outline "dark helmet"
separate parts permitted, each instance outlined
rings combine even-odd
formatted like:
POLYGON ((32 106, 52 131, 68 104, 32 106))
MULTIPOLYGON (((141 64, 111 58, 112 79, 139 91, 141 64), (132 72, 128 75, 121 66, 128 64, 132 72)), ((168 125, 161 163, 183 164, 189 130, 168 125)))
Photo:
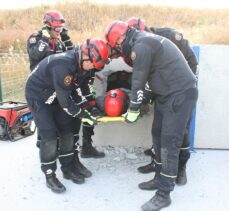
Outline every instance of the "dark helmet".
POLYGON ((109 62, 108 58, 109 54, 108 48, 105 42, 99 38, 95 38, 91 39, 87 39, 81 46, 81 51, 88 56, 90 60, 93 64, 96 69, 100 69, 104 67, 104 65, 108 63, 109 62))
POLYGON ((133 67, 133 63, 131 59, 127 57, 122 57, 125 63, 131 67, 133 67))
POLYGON ((114 116, 119 116, 124 112, 126 111, 127 97, 127 96, 122 90, 118 89, 114 89, 107 92, 105 99, 104 105, 104 109, 106 113, 107 116, 111 116, 116 117, 114 116))
POLYGON ((107 41, 107 42, 112 48, 115 47, 116 44, 118 39, 122 36, 125 35, 129 27, 128 28, 128 24, 122 21, 119 21, 118 20, 111 22, 107 27, 105 33, 105 37, 107 41))
POLYGON ((65 20, 63 16, 59 11, 55 10, 50 10, 46 12, 43 18, 43 23, 46 24, 50 25, 52 27, 62 27, 65 22, 65 20))
POLYGON ((129 26, 134 28, 140 31, 143 31, 145 28, 145 20, 135 17, 132 17, 126 21, 129 26))

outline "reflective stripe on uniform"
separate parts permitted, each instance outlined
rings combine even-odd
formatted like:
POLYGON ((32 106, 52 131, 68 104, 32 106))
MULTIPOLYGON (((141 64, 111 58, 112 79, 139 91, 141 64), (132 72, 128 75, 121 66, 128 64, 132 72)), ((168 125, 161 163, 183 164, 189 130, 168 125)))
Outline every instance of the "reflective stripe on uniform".
POLYGON ((48 162, 41 162, 42 165, 48 165, 56 163, 56 158, 54 161, 48 162))
POLYGON ((55 99, 57 96, 56 92, 52 92, 54 93, 45 101, 45 104, 52 104, 55 99))
POLYGON ((141 104, 141 102, 139 102, 129 101, 133 104, 141 104))
POLYGON ((68 114, 74 117, 75 117, 81 113, 81 109, 80 108, 79 112, 74 115, 69 112, 68 109, 69 108, 63 108, 64 111, 68 114))
POLYGON ((158 165, 162 165, 162 163, 158 162, 155 158, 154 161, 157 166, 158 165))
POLYGON ((178 176, 173 176, 165 174, 161 172, 160 171, 160 175, 170 178, 176 178, 178 176))
POLYGON ((88 94, 90 95, 84 95, 85 98, 86 96, 86 98, 94 95, 92 94, 88 94))
POLYGON ((70 154, 59 155, 59 157, 67 157, 73 155, 75 153, 68 153, 70 154))
POLYGON ((149 86, 149 83, 147 81, 145 85, 145 90, 152 92, 152 91, 149 86))
POLYGON ((185 148, 180 148, 180 150, 187 150, 191 147, 183 147, 185 148))
POLYGON ((164 37, 160 42, 161 43, 163 43, 165 39, 164 37))

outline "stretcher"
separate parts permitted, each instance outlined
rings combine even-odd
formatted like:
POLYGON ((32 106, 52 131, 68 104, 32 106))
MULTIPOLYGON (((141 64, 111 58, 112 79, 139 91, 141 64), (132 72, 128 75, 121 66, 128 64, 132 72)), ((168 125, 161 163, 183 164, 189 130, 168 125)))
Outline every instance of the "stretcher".
POLYGON ((105 117, 101 117, 96 120, 99 122, 105 123, 108 122, 124 122, 125 120, 125 118, 121 116, 116 117, 104 116, 105 117))

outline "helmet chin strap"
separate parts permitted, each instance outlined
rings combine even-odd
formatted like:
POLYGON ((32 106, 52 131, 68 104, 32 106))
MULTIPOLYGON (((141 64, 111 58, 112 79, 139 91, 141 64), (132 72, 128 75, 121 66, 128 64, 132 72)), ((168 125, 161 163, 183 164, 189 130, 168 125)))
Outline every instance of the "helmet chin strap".
POLYGON ((80 48, 78 51, 79 60, 80 74, 83 76, 87 74, 87 72, 88 72, 94 69, 94 68, 87 70, 83 68, 83 61, 84 63, 83 56, 83 52, 80 48))

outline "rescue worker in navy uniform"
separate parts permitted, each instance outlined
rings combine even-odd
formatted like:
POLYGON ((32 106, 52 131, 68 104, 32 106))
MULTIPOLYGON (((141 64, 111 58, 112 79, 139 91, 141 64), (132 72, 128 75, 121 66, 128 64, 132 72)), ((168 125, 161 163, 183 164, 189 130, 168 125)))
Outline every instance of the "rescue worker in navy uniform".
MULTIPOLYGON (((158 28, 152 27, 148 28, 145 24, 145 20, 135 17, 133 17, 129 19, 128 18, 127 22, 130 27, 133 27, 140 31, 144 30, 152 33, 158 35, 165 37, 171 41, 177 46, 184 56, 189 66, 194 74, 195 75, 197 75, 197 68, 198 62, 196 57, 190 45, 188 40, 183 37, 183 34, 171 28, 158 28)), ((182 145, 180 153, 178 176, 175 182, 179 185, 184 185, 187 183, 186 168, 186 164, 188 160, 190 157, 189 146, 190 142, 189 135, 190 137, 189 130, 189 123, 186 129, 185 135, 184 137, 184 141, 182 145)), ((155 166, 153 156, 154 158, 154 154, 152 153, 154 150, 153 148, 143 151, 147 155, 151 155, 152 157, 152 161, 151 163, 144 166, 138 167, 138 171, 142 173, 147 173, 155 171, 155 166)), ((144 183, 138 187, 142 188, 140 189, 145 189, 149 190, 151 188, 145 183, 144 183)), ((150 97, 152 91, 151 91, 149 87, 146 87, 145 95, 149 95, 150 97)), ((146 96, 145 100, 147 103, 147 98, 146 96)))
POLYGON ((124 116, 127 123, 132 123, 138 120, 140 109, 143 99, 143 93, 147 80, 150 88, 155 95, 154 118, 152 127, 153 145, 155 149, 156 171, 153 181, 156 192, 152 198, 142 206, 142 210, 147 211, 158 210, 171 204, 170 192, 173 191, 178 170, 179 154, 188 121, 191 115, 192 110, 195 105, 197 98, 196 78, 189 67, 184 57, 178 48, 170 41, 166 38, 158 35, 154 35, 146 32, 140 32, 133 28, 130 28, 127 23, 120 21, 114 21, 106 27, 106 39, 109 45, 121 52, 122 56, 131 59, 133 66, 131 94, 130 104, 126 114, 124 116))
POLYGON ((81 121, 92 125, 96 124, 96 120, 87 110, 83 110, 74 100, 74 96, 76 88, 80 89, 80 84, 82 84, 85 77, 89 71, 95 68, 98 70, 103 67, 108 57, 108 50, 106 45, 101 39, 95 38, 85 42, 78 48, 59 54, 49 56, 42 60, 31 73, 26 83, 25 96, 32 113, 41 137, 40 150, 40 156, 41 168, 45 175, 46 179, 46 184, 53 192, 60 193, 66 190, 65 186, 58 180, 55 173, 56 169, 56 160, 58 157, 61 164, 61 169, 63 173, 63 177, 79 184, 84 182, 84 176, 79 173, 74 162, 74 147, 73 128, 70 126, 73 121, 73 117, 81 119, 81 121), (60 137, 58 150, 57 147, 57 133, 60 137))
POLYGON ((45 13, 45 14, 43 18, 43 26, 41 30, 30 35, 27 41, 27 51, 29 56, 30 66, 30 70, 32 71, 41 60, 50 55, 64 52, 64 51, 73 49, 74 46, 69 35, 68 36, 68 31, 64 26, 65 20, 63 16, 59 11, 54 10, 50 10, 45 13))
MULTIPOLYGON (((38 64, 41 60, 50 55, 51 55, 64 52, 64 51, 73 49, 73 44, 68 34, 68 30, 64 27, 65 20, 63 16, 59 11, 55 10, 48 10, 44 15, 43 20, 43 24, 42 29, 30 35, 27 41, 27 51, 29 56, 30 68, 31 73, 32 71, 38 64)), ((37 145, 39 148, 40 142, 40 136, 38 131, 38 138, 37 145)))
MULTIPOLYGON (((27 51, 29 55, 30 67, 31 72, 41 60, 50 55, 60 53, 73 49, 74 46, 69 35, 68 36, 68 31, 64 26, 65 20, 63 16, 59 11, 54 10, 50 10, 45 13, 43 20, 43 25, 42 29, 37 32, 32 34, 28 39, 27 44, 27 51)), ((88 157, 101 158, 106 155, 102 152, 98 151, 94 146, 93 148, 91 136, 94 135, 94 128, 83 122, 83 138, 82 142, 83 144, 81 152, 82 157, 88 157)), ((82 93, 86 95, 87 100, 93 102, 93 98, 92 93, 90 93, 86 90, 87 93, 82 93)), ((76 128, 75 135, 75 142, 77 143, 79 139, 79 133, 80 127, 76 128)), ((93 82, 93 78, 90 79, 90 84, 94 83, 93 82)), ((37 144, 39 147, 39 140, 40 138, 38 134, 38 140, 37 144)))

